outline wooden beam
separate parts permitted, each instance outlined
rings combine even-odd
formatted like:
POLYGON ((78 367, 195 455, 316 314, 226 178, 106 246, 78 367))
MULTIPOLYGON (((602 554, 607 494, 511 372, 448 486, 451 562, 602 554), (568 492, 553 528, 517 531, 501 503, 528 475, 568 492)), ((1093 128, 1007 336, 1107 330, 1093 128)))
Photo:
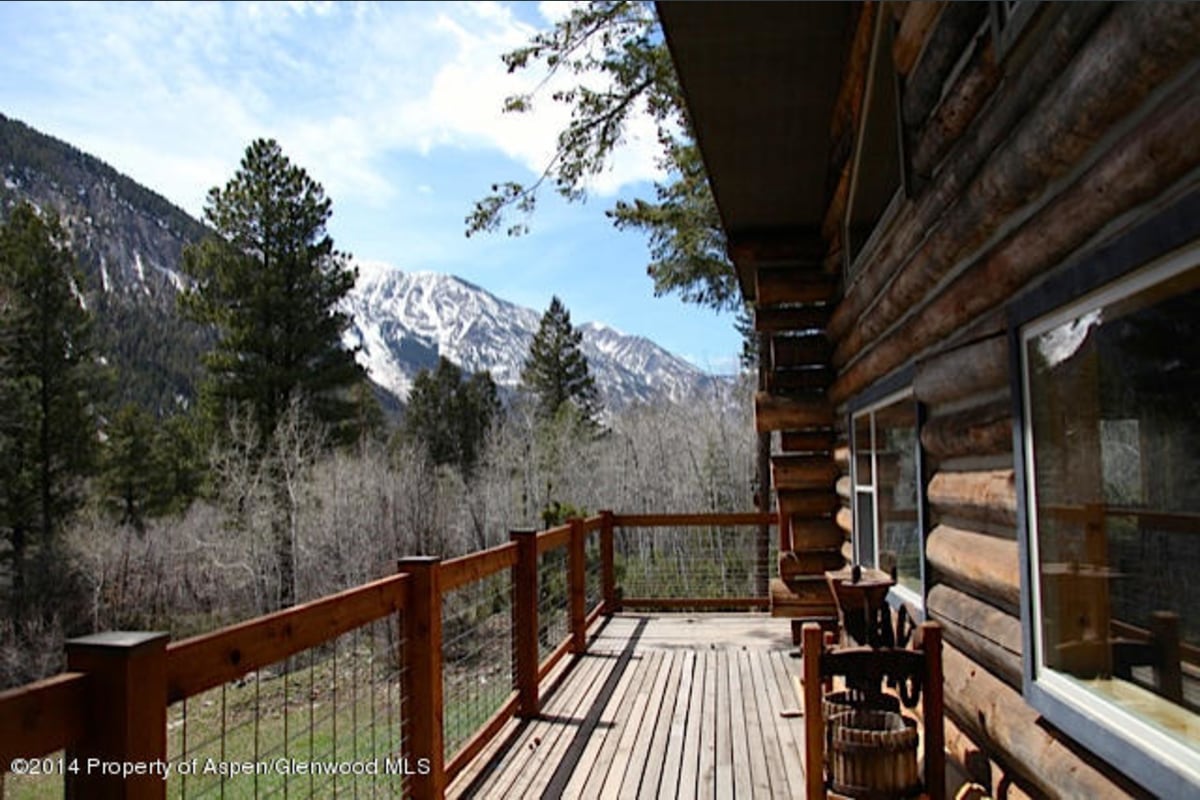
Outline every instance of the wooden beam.
POLYGON ((1018 613, 1020 596, 1019 562, 1017 542, 942 525, 938 525, 930 534, 925 545, 926 557, 938 579, 964 591, 980 597, 1012 614, 1018 613))
POLYGON ((805 517, 827 517, 835 512, 840 505, 840 501, 836 494, 828 489, 811 491, 799 490, 777 490, 779 513, 786 517, 800 516, 805 517))
POLYGON ((756 429, 760 432, 818 427, 831 427, 834 422, 833 408, 825 399, 796 399, 760 392, 755 396, 755 415, 756 429))
POLYGON ((763 333, 818 331, 826 325, 832 312, 832 307, 825 305, 811 305, 798 307, 757 307, 755 311, 755 331, 763 333))
POLYGON ((780 435, 780 449, 784 452, 794 452, 829 453, 833 448, 835 440, 835 435, 832 430, 824 429, 816 429, 803 431, 782 431, 780 435))
POLYGON ((831 348, 828 338, 822 333, 810 333, 806 335, 777 335, 771 337, 772 363, 776 369, 788 369, 828 364, 831 348))
POLYGON ((1012 452, 1012 421, 1011 404, 1007 399, 947 415, 931 417, 921 428, 921 443, 927 455, 937 459, 945 459, 963 456, 991 455, 1012 452))
POLYGON ((927 491, 929 501, 936 511, 949 515, 1014 526, 1016 515, 1016 500, 1013 469, 976 472, 936 472, 930 482, 927 491))
POLYGON ((447 782, 445 767, 443 713, 444 707, 442 613, 442 596, 440 588, 440 560, 433 557, 408 557, 398 563, 399 572, 406 574, 407 602, 403 616, 402 656, 404 668, 401 678, 403 695, 409 705, 401 719, 402 733, 406 746, 405 755, 415 759, 428 759, 429 772, 406 776, 406 794, 417 800, 442 800, 447 782))
POLYGON ((780 575, 786 584, 791 578, 822 575, 827 571, 841 569, 844 565, 840 551, 841 537, 839 536, 836 544, 831 548, 819 550, 794 550, 790 552, 780 554, 779 561, 780 575))
POLYGON ((836 464, 827 455, 799 455, 786 454, 773 456, 771 460, 773 483, 777 490, 811 491, 832 489, 840 473, 836 464))
POLYGON ((540 712, 539 683, 538 570, 537 531, 532 530, 515 530, 510 533, 510 538, 518 547, 518 560, 513 573, 513 645, 517 688, 519 700, 517 715, 525 720, 536 717, 540 712))
POLYGON ((949 3, 937 17, 928 36, 922 37, 923 46, 914 67, 908 71, 901 103, 902 115, 907 126, 919 126, 928 116, 942 96, 946 80, 972 38, 986 21, 988 12, 986 4, 976 3, 949 3))
POLYGON ((479 581, 497 572, 510 568, 516 564, 517 556, 517 548, 512 542, 443 562, 442 566, 441 584, 443 593, 449 592, 462 586, 479 581))
POLYGON ((994 390, 1006 386, 1009 379, 1009 350, 1006 335, 997 335, 937 354, 921 361, 917 366, 913 385, 916 399, 928 405, 935 406, 994 390))
POLYGON ((969 62, 933 112, 927 123, 914 133, 916 140, 912 155, 912 169, 915 174, 927 179, 932 177, 939 163, 961 138, 999 85, 1001 72, 996 60, 994 42, 989 38, 983 41, 976 39, 969 62))
POLYGON ((88 673, 89 698, 85 706, 88 720, 83 736, 68 745, 64 761, 81 765, 78 771, 65 770, 66 797, 99 798, 103 800, 160 800, 166 796, 166 776, 149 773, 124 775, 119 771, 108 771, 83 766, 92 763, 143 765, 165 763, 167 756, 167 633, 108 632, 70 640, 66 644, 68 671, 88 673))
MULTIPOLYGON (((996 182, 993 173, 1013 172, 1009 162, 1027 157, 1038 148, 1013 149, 1013 131, 1029 131, 1024 137, 1034 142, 1047 140, 1049 128, 1063 125, 1091 131, 1137 107, 1163 73, 1170 74, 1190 59, 1190 10, 1140 7, 1146 4, 1127 4, 1113 8, 1111 18, 1093 35, 1098 20, 1110 12, 1103 4, 1068 3, 1044 47, 1037 48, 1020 71, 1011 76, 1011 87, 993 98, 974 125, 971 137, 962 140, 939 170, 936 183, 915 204, 904 206, 881 250, 854 281, 830 321, 830 336, 841 341, 862 320, 900 268, 926 270, 925 264, 904 267, 924 241, 947 225, 968 186, 987 176, 984 187, 996 182), (1139 41, 1171 41, 1161 52, 1150 53, 1140 46, 1139 41), (1154 60, 1146 80, 1139 76, 1138 62, 1148 56, 1154 60), (1047 101, 1035 107, 1049 87, 1053 87, 1047 101), (1096 72, 1096 63, 1103 63, 1102 71, 1096 72)), ((1070 136, 1055 144, 1056 172, 1060 175, 1092 146, 1094 138, 1070 136)), ((1007 207, 1012 201, 1005 195, 992 198, 1007 207)), ((979 224, 974 215, 962 224, 979 224)), ((977 232, 985 238, 994 232, 990 229, 977 232)), ((980 240, 971 236, 969 246, 980 240)))
POLYGON ((799 551, 833 549, 839 548, 844 540, 844 533, 832 519, 828 518, 813 519, 793 518, 791 524, 791 541, 792 549, 799 551))
POLYGON ((968 780, 983 786, 989 797, 1004 798, 1008 800, 1033 800, 1033 796, 1024 790, 1021 785, 1015 784, 1013 774, 996 761, 955 722, 952 716, 946 714, 944 721, 947 755, 968 780))
POLYGON ((825 796, 824 779, 824 741, 825 735, 821 696, 821 661, 823 653, 823 632, 819 625, 807 622, 803 627, 802 637, 805 729, 805 773, 808 800, 822 800, 825 796))
POLYGON ((65 748, 85 734, 89 689, 87 676, 83 673, 69 672, 0 692, 0 775, 6 770, 14 758, 36 758, 65 748))
POLYGON ((759 266, 757 270, 757 304, 761 306, 826 303, 833 301, 837 297, 838 283, 834 277, 812 269, 769 267, 759 266))
POLYGON ((940 0, 936 2, 917 1, 903 4, 906 10, 893 41, 893 58, 896 71, 901 75, 907 75, 915 64, 938 17, 942 12, 945 3, 940 0))
POLYGON ((1042 795, 1098 798, 1123 796, 1135 793, 1135 787, 1114 783, 1093 764, 1080 757, 1080 750, 1062 734, 1045 724, 1040 714, 1026 704, 1020 693, 974 662, 948 642, 943 648, 946 706, 958 725, 983 745, 987 752, 1001 754, 1004 762, 1012 767, 1035 792, 1042 795))
POLYGON ((824 392, 832 383, 834 379, 834 372, 829 367, 818 367, 810 369, 801 369, 773 370, 768 374, 767 389, 771 392, 785 394, 813 394, 817 396, 822 396, 824 392))
POLYGON ((927 594, 926 609, 928 614, 943 624, 947 638, 966 655, 989 669, 1007 683, 1018 689, 1021 685, 1022 667, 1021 654, 1022 648, 1021 629, 1019 619, 948 586, 937 585, 927 594))

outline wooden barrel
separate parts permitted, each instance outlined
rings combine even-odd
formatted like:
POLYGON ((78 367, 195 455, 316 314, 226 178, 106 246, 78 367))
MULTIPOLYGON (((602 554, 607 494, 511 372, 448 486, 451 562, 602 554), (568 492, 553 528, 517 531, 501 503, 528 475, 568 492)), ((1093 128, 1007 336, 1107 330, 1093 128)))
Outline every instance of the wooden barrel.
POLYGON ((846 797, 861 798, 891 798, 911 796, 920 793, 921 785, 917 759, 918 737, 915 720, 890 711, 853 710, 837 714, 829 719, 833 734, 829 755, 829 762, 833 791, 846 797))

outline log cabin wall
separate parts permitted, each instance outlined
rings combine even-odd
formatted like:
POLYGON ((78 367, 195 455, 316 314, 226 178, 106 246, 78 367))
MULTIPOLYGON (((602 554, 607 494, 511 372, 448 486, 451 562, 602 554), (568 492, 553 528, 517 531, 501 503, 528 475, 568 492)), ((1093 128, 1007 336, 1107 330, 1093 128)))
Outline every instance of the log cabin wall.
POLYGON ((867 4, 859 14, 831 127, 830 201, 823 229, 826 273, 844 279, 843 291, 825 329, 835 376, 827 395, 835 410, 836 524, 845 536, 848 559, 853 520, 847 419, 858 397, 903 369, 912 370, 912 394, 926 414, 919 438, 926 463, 925 614, 944 625, 947 652, 945 670, 952 756, 973 779, 1001 792, 1027 790, 1034 795, 1103 797, 1140 792, 1127 779, 1039 720, 1022 696, 1022 637, 1010 361, 1004 306, 1064 265, 1196 188, 1200 154, 1199 76, 1200 6, 1193 4, 1038 4, 1019 32, 1003 29, 986 4, 867 4), (895 194, 866 241, 849 242, 855 170, 870 169, 870 153, 859 152, 853 139, 870 99, 872 29, 890 24, 903 165, 895 194))

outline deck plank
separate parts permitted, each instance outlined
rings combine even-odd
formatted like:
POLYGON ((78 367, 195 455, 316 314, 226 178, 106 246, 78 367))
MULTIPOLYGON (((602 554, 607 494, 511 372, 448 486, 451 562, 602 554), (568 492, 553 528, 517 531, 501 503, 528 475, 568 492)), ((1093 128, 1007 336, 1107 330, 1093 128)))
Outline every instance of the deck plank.
POLYGON ((592 637, 587 654, 577 658, 556 690, 546 699, 539 719, 510 723, 450 787, 449 797, 520 798, 752 798, 803 796, 803 718, 781 718, 779 711, 796 707, 791 677, 796 662, 786 656, 791 644, 787 622, 753 614, 627 614, 611 617, 592 637))

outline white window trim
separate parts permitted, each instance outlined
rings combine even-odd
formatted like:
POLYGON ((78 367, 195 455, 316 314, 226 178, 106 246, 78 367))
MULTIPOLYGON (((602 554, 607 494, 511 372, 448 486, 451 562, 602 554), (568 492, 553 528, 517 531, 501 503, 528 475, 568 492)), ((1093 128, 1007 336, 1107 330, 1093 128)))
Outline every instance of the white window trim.
POLYGON ((1031 407, 1029 361, 1026 355, 1030 340, 1048 331, 1091 311, 1107 306, 1172 278, 1200 265, 1200 242, 1170 255, 1023 326, 1020 331, 1022 412, 1027 423, 1023 427, 1025 463, 1026 516, 1029 533, 1028 559, 1033 654, 1031 679, 1040 689, 1081 713, 1138 749, 1156 753, 1187 775, 1192 782, 1200 783, 1200 752, 1183 744, 1115 703, 1104 699, 1067 676, 1045 665, 1043 654, 1040 542, 1038 527, 1036 476, 1031 407))
MULTIPOLYGON (((913 387, 910 385, 851 413, 851 456, 854 527, 854 554, 856 559, 861 560, 859 512, 857 500, 859 494, 870 494, 872 501, 872 544, 873 562, 867 566, 878 568, 879 561, 880 525, 878 495, 879 472, 877 458, 875 412, 890 405, 907 400, 915 406, 916 400, 913 387), (853 446, 855 442, 855 422, 867 414, 870 422, 871 484, 859 484, 858 457, 853 446)), ((916 592, 897 583, 889 592, 889 597, 924 611, 924 591, 926 583, 925 544, 924 518, 918 512, 919 542, 919 573, 921 592, 916 592)), ((920 459, 920 439, 918 430, 913 458, 920 459)), ((919 508, 922 502, 924 486, 916 486, 919 508)))

